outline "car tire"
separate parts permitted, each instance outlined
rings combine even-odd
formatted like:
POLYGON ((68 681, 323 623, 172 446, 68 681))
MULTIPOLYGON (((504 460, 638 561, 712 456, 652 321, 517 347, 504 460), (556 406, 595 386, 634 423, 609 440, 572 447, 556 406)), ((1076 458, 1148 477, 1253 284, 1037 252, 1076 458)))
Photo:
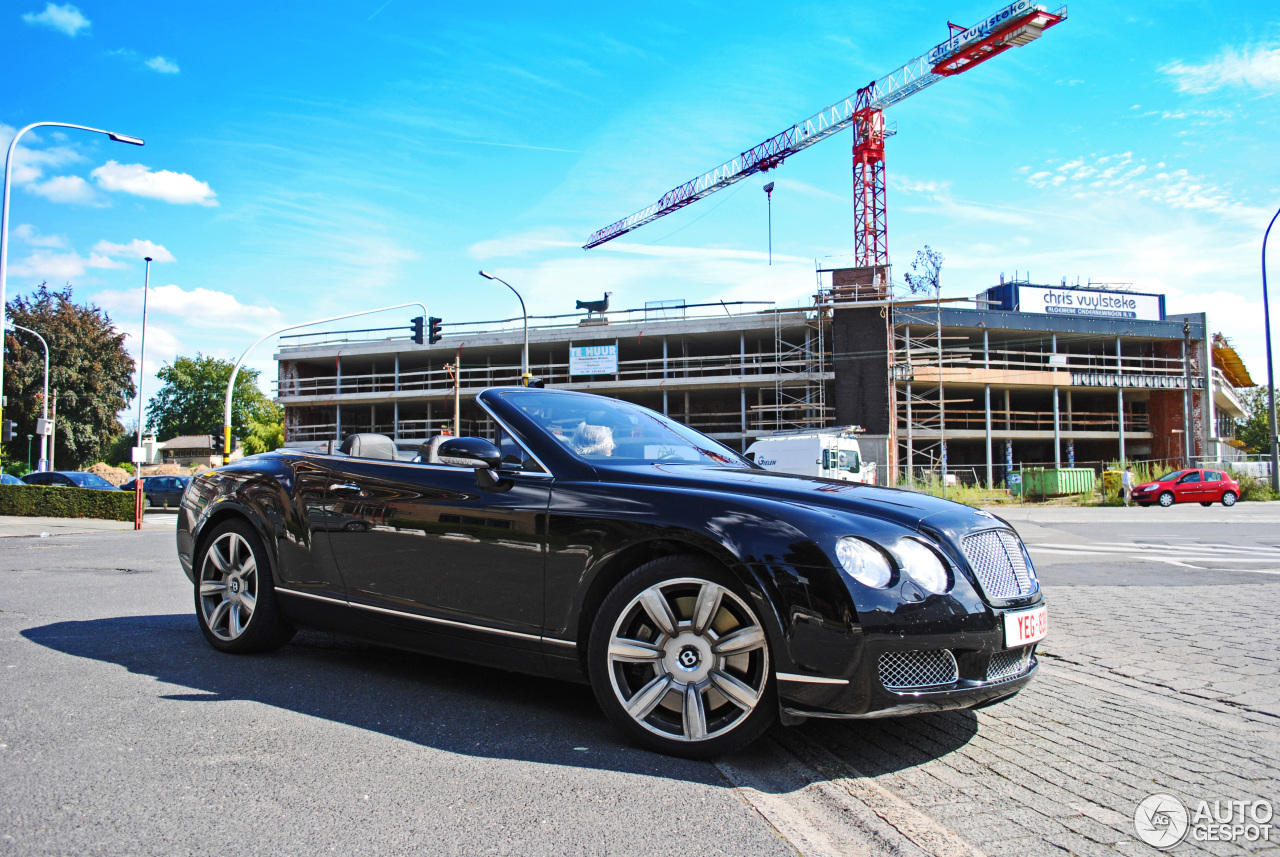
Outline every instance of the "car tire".
POLYGON ((152 498, 148 495, 144 494, 144 507, 149 508, 154 507, 154 503, 152 502, 152 498))
POLYGON ((1160 494, 1157 501, 1161 507, 1168 508, 1175 504, 1176 499, 1173 493, 1168 491, 1165 491, 1160 494))
POLYGON ((207 641, 218 651, 236 654, 267 652, 281 647, 293 637, 295 629, 286 622, 281 614, 275 592, 268 554, 260 538, 247 521, 238 518, 224 521, 203 539, 195 560, 196 578, 194 597, 198 624, 207 641))
POLYGON ((1200 505, 1204 507, 1210 507, 1214 504, 1210 501, 1200 501, 1200 505))
POLYGON ((1232 491, 1225 491, 1221 501, 1224 506, 1229 507, 1234 506, 1238 499, 1238 497, 1236 493, 1232 491))
POLYGON ((659 558, 632 571, 606 596, 595 617, 588 643, 588 671, 596 698, 607 716, 633 743, 658 752, 690 758, 705 758, 732 752, 756 740, 777 717, 778 706, 768 636, 758 611, 735 578, 721 565, 697 556, 682 555, 659 558))

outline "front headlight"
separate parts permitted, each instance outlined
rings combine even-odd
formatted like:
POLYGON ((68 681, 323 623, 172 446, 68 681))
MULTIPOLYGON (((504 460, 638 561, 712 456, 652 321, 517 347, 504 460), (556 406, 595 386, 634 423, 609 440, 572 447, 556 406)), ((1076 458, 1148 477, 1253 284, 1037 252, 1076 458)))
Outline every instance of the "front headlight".
POLYGON ((869 543, 854 537, 847 536, 839 539, 836 544, 836 555, 844 571, 857 581, 872 588, 886 588, 892 579, 892 569, 884 555, 869 543))
POLYGON ((942 594, 949 590, 951 583, 950 574, 936 553, 920 542, 910 538, 903 538, 894 544, 892 551, 897 558, 904 572, 929 593, 942 594))

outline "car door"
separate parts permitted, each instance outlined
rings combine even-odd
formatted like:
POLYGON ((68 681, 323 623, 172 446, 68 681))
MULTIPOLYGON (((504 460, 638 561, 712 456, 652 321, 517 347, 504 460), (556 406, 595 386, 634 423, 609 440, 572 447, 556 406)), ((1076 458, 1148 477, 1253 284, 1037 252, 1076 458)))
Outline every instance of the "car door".
POLYGON ((1221 500, 1224 486, 1223 483, 1223 473, 1215 471, 1203 471, 1203 488, 1200 499, 1203 502, 1216 502, 1221 500))
POLYGON ((1180 478, 1174 487, 1174 493, 1177 502, 1188 502, 1199 501, 1203 492, 1202 471, 1195 470, 1187 473, 1180 478))
POLYGON ((526 453, 511 454, 501 473, 506 490, 482 491, 471 469, 442 465, 355 458, 337 459, 332 495, 330 540, 351 604, 380 612, 385 620, 448 633, 497 635, 507 644, 538 642, 543 623, 543 584, 547 515, 551 478, 526 453))

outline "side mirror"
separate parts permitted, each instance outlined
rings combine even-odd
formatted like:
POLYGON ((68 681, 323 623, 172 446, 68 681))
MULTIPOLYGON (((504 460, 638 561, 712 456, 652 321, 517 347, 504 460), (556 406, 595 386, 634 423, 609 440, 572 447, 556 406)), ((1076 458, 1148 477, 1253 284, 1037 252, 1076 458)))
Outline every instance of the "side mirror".
POLYGON ((497 447, 482 438, 453 438, 441 443, 437 449, 437 454, 441 463, 452 466, 469 468, 479 470, 496 470, 501 466, 502 456, 497 447))
POLYGON ((501 492, 509 490, 512 486, 512 481, 498 478, 493 471, 498 470, 502 463, 502 457, 498 448, 488 441, 481 438, 452 438, 440 444, 436 450, 439 462, 450 466, 471 468, 475 470, 477 482, 483 490, 501 492))

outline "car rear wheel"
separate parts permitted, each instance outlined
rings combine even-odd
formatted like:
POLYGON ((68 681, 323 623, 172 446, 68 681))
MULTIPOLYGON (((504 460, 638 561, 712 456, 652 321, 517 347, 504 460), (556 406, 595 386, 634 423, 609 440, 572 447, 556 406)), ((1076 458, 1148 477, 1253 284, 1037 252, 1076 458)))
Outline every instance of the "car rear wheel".
POLYGON ((1175 504, 1175 497, 1173 493, 1166 490, 1159 495, 1158 500, 1159 506, 1167 508, 1175 504))
POLYGON ((624 578, 605 599, 593 623, 588 649, 589 674, 598 702, 609 718, 635 743, 660 752, 700 759, 737 750, 759 737, 776 717, 777 703, 766 630, 735 579, 720 565, 697 557, 673 556, 648 562, 624 578))
POLYGON ((1235 492, 1229 491, 1225 491, 1222 497, 1222 505, 1229 507, 1234 506, 1238 498, 1235 492))
POLYGON ((260 539, 247 522, 242 520, 229 520, 217 526, 203 544, 194 564, 199 571, 194 593, 197 617, 202 632, 209 643, 220 651, 237 654, 271 651, 287 643, 296 632, 281 616, 275 594, 267 553, 260 539))

